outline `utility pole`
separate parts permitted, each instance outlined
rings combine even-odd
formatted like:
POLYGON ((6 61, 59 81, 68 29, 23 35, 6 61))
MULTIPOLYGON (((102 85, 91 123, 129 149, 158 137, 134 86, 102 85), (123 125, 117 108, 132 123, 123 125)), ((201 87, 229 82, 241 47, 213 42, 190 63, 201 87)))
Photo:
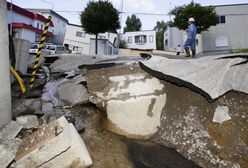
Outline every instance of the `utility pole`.
POLYGON ((7 17, 7 4, 6 0, 0 0, 0 37, 1 35, 0 42, 0 127, 1 127, 6 124, 10 121, 12 117, 11 108, 11 98, 10 79, 10 73, 9 54, 9 43, 7 17))
MULTIPOLYGON (((119 48, 120 47, 120 42, 121 42, 122 15, 123 15, 123 0, 121 0, 121 12, 120 12, 120 29, 119 29, 119 32, 117 37, 117 41, 118 41, 118 47, 117 48, 118 48, 118 51, 120 48, 119 48)), ((118 52, 119 52, 119 51, 118 52)))
POLYGON ((120 23, 121 29, 120 27, 119 34, 121 34, 122 22, 123 8, 123 0, 121 0, 121 10, 120 23))
POLYGON ((13 20, 13 4, 12 0, 11 1, 11 7, 10 5, 11 11, 11 17, 10 30, 10 36, 14 35, 13 34, 13 30, 12 26, 13 20))

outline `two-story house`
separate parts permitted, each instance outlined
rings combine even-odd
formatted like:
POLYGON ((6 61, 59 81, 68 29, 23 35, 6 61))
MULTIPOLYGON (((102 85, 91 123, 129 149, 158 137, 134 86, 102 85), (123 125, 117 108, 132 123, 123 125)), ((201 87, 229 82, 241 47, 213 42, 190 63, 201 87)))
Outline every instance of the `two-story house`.
MULTIPOLYGON (((218 17, 218 24, 215 26, 211 26, 208 31, 205 31, 197 35, 197 39, 196 43, 198 48, 196 49, 198 53, 205 52, 228 52, 232 50, 248 49, 248 30, 247 26, 248 20, 248 3, 243 4, 238 4, 222 5, 214 6, 218 17)), ((169 27, 164 34, 164 49, 168 51, 174 51, 178 44, 183 44, 186 39, 186 33, 180 30, 175 27, 169 27)), ((197 26, 197 19, 196 24, 197 26)), ((182 48, 183 50, 183 45, 182 48)))
MULTIPOLYGON (((67 29, 64 42, 64 45, 70 50, 74 53, 89 54, 95 54, 95 35, 91 35, 86 33, 81 25, 69 24, 67 24, 67 29)), ((118 35, 114 33, 100 33, 98 36, 98 54, 105 55, 111 55, 115 53, 113 44, 115 39, 118 35)))
POLYGON ((152 50, 156 49, 156 32, 153 30, 144 30, 142 31, 126 32, 123 34, 121 34, 121 40, 125 41, 127 44, 127 48, 131 49, 144 50, 152 50))
MULTIPOLYGON (((26 39, 27 40, 32 43, 39 42, 41 39, 43 29, 44 29, 47 18, 39 14, 31 12, 27 10, 15 5, 8 2, 7 5, 7 14, 9 27, 12 27, 12 36, 16 38, 26 39)), ((48 30, 46 42, 52 42, 54 27, 53 22, 52 22, 48 30)))
POLYGON ((32 12, 34 12, 46 17, 50 16, 52 17, 52 21, 54 25, 54 30, 53 35, 54 33, 53 42, 53 43, 58 45, 62 45, 64 42, 66 31, 66 25, 68 24, 68 20, 54 11, 49 9, 26 9, 32 12))

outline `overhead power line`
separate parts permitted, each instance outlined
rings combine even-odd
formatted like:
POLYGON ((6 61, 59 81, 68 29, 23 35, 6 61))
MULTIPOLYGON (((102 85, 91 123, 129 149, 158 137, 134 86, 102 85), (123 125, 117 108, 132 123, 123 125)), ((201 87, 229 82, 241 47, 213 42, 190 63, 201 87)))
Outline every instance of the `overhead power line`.
MULTIPOLYGON (((159 16, 168 16, 168 14, 166 13, 142 13, 128 12, 119 12, 121 15, 121 13, 126 14, 131 14, 140 15, 144 15, 159 16)), ((57 10, 54 12, 59 12, 64 13, 62 12, 69 13, 82 13, 82 11, 73 11, 61 10, 57 10)))

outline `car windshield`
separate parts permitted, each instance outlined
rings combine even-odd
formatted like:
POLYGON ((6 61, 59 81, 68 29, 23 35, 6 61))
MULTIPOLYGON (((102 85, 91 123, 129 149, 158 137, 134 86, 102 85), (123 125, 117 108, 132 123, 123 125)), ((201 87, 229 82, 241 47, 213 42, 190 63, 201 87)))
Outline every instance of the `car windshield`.
POLYGON ((30 49, 38 49, 38 45, 32 44, 34 45, 30 45, 30 49))
POLYGON ((47 49, 50 50, 55 50, 55 47, 53 46, 47 46, 47 49))

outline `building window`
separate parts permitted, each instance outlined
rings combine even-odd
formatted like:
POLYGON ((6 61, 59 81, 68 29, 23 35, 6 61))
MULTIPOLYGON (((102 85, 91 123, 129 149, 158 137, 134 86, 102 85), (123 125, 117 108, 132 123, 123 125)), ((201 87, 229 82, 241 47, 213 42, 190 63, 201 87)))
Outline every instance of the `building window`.
POLYGON ((80 37, 85 38, 86 37, 86 33, 84 32, 77 31, 76 34, 77 37, 80 37))
POLYGON ((13 30, 13 35, 11 35, 15 38, 21 38, 20 33, 21 32, 13 30))
MULTIPOLYGON (((36 33, 35 42, 38 43, 41 41, 42 34, 36 33)), ((50 43, 52 43, 52 37, 47 36, 45 42, 50 43)))
POLYGON ((64 22, 63 25, 64 28, 66 26, 64 22))
POLYGON ((151 43, 155 42, 154 41, 153 35, 150 35, 149 38, 149 42, 151 43))
POLYGON ((215 43, 216 47, 228 47, 229 46, 228 41, 228 37, 226 36, 218 36, 217 38, 216 36, 215 43))
POLYGON ((199 44, 199 40, 197 38, 196 40, 196 46, 200 45, 199 44))
POLYGON ((41 26, 41 30, 43 30, 43 23, 41 26))
POLYGON ((39 23, 37 23, 37 29, 39 29, 39 23))
POLYGON ((168 46, 168 39, 166 39, 165 42, 165 46, 168 46))
POLYGON ((135 43, 146 43, 147 41, 147 36, 145 35, 138 35, 140 36, 135 36, 135 43))
POLYGON ((130 35, 128 38, 128 43, 131 44, 132 42, 132 37, 130 35))
POLYGON ((220 16, 218 16, 217 19, 217 23, 222 23, 222 24, 226 23, 226 19, 224 15, 220 16))
POLYGON ((38 33, 36 33, 35 42, 40 42, 41 41, 41 37, 42 35, 38 33))

